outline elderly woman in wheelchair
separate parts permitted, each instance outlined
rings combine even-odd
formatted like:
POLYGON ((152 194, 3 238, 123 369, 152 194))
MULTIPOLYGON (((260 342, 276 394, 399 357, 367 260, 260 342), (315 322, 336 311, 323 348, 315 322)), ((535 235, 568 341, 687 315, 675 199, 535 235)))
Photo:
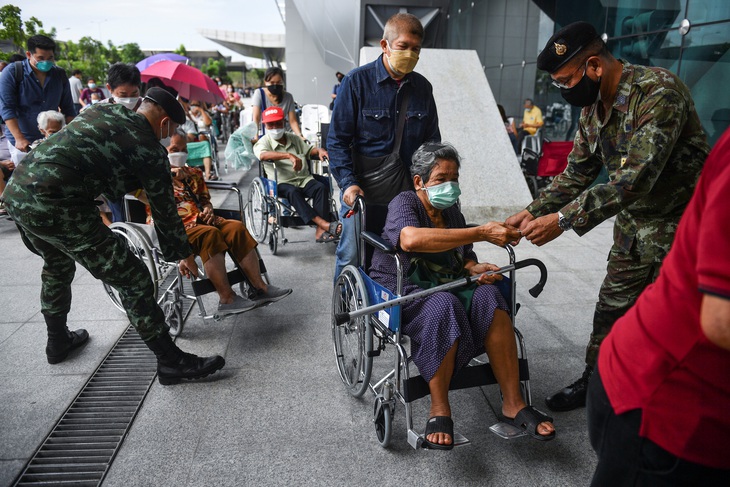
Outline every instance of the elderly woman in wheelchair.
POLYGON ((214 214, 209 194, 200 169, 185 166, 186 153, 185 149, 187 142, 184 136, 176 132, 171 138, 168 152, 173 178, 174 195, 179 215, 182 219, 191 245, 195 254, 201 257, 205 272, 219 295, 218 315, 223 315, 243 312, 264 304, 277 301, 292 293, 291 289, 282 289, 264 282, 260 273, 258 257, 253 250, 257 244, 241 221, 222 218, 214 214), (238 295, 232 289, 228 280, 224 260, 226 251, 230 251, 231 255, 238 263, 256 292, 252 299, 238 295))
MULTIPOLYGON (((483 274, 498 268, 492 264, 478 262, 472 243, 478 241, 486 241, 502 246, 519 238, 518 230, 496 221, 468 229, 456 202, 460 194, 458 182, 460 161, 457 151, 448 144, 426 143, 414 154, 411 169, 415 190, 400 193, 389 205, 383 238, 395 246, 402 258, 408 281, 403 286, 403 296, 463 276, 480 274, 477 284, 451 292, 438 292, 403 305, 402 312, 402 332, 411 339, 411 357, 430 388, 431 404, 425 435, 426 446, 437 449, 452 449, 454 436, 448 394, 451 377, 473 358, 486 352, 503 396, 503 402, 500 420, 524 430, 539 440, 551 440, 555 435, 552 419, 525 403, 520 391, 517 348, 508 306, 497 287, 490 285, 502 276, 483 274)), ((392 257, 375 248, 369 275, 393 292, 397 284, 396 266, 392 257)))

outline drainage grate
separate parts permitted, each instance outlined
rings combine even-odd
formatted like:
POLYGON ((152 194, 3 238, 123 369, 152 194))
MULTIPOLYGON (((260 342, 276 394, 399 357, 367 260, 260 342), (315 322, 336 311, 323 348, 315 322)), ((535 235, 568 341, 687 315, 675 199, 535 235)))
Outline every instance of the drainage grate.
POLYGON ((109 467, 156 376, 156 359, 134 329, 130 326, 83 388, 29 462, 17 481, 15 486, 69 486, 96 486, 101 483, 109 467))

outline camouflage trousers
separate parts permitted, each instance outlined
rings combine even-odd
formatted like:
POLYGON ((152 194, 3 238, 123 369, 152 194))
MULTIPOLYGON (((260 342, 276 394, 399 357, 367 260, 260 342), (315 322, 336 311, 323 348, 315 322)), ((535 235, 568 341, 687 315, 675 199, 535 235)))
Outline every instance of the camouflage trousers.
POLYGON ((607 269, 607 274, 601 286, 594 314, 593 328, 586 351, 586 365, 595 366, 600 345, 611 329, 614 323, 631 308, 643 290, 657 278, 662 262, 641 263, 641 257, 633 250, 629 253, 619 252, 614 245, 609 254, 607 269))
POLYGON ((30 226, 16 220, 24 243, 30 250, 43 258, 41 298, 41 311, 45 316, 65 318, 70 311, 72 295, 71 285, 74 277, 77 261, 95 277, 117 289, 129 320, 144 341, 155 339, 168 331, 163 312, 157 304, 150 275, 143 262, 134 256, 123 241, 112 233, 100 220, 97 213, 96 218, 75 218, 68 221, 68 225, 42 226, 30 226))

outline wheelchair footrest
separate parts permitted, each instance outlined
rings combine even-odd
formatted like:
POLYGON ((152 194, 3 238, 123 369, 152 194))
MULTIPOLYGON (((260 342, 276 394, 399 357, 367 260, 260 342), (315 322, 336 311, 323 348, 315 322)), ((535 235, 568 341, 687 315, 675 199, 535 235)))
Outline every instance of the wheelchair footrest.
POLYGON ((515 426, 502 422, 498 422, 489 428, 493 433, 502 438, 508 440, 519 438, 528 435, 527 431, 519 428, 515 426))
MULTIPOLYGON (((191 283, 194 295, 199 296, 217 291, 209 279, 199 279, 201 280, 196 280, 191 283)), ((241 282, 246 279, 244 274, 240 269, 236 268, 227 273, 228 279, 231 286, 241 282)))
MULTIPOLYGON (((454 390, 480 386, 496 384, 497 382, 490 364, 486 363, 480 365, 464 367, 453 377, 450 386, 450 390, 454 390)), ((403 386, 403 395, 405 402, 411 402, 424 397, 430 394, 428 383, 419 375, 405 380, 403 386)), ((519 366, 520 380, 529 380, 529 371, 527 359, 518 359, 519 366)))
MULTIPOLYGON (((470 440, 458 432, 454 432, 453 438, 454 444, 454 448, 464 446, 470 444, 470 440)), ((418 443, 420 447, 426 449, 430 449, 426 446, 425 439, 425 435, 420 433, 418 443)))

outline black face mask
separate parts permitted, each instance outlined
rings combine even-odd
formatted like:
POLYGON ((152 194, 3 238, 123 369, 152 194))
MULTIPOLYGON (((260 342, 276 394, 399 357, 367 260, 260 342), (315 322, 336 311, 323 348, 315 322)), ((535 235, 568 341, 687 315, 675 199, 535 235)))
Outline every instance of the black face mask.
POLYGON ((283 90, 283 85, 270 85, 266 87, 271 94, 276 97, 280 97, 283 93, 284 89, 283 90))
POLYGON ((566 89, 561 89, 561 96, 570 104, 577 107, 583 107, 591 105, 596 102, 600 88, 601 79, 594 81, 584 73, 584 74, 580 81, 573 87, 566 89))

